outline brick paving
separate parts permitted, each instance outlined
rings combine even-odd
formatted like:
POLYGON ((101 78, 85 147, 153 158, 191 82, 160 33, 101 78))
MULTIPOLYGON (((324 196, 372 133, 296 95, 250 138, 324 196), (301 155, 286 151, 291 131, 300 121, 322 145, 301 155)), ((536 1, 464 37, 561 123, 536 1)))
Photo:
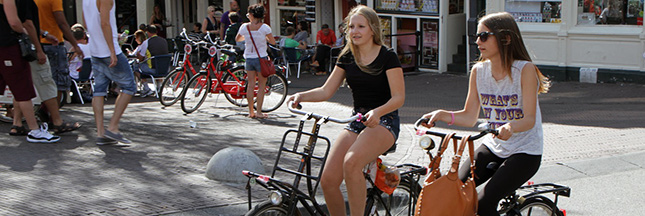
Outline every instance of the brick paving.
MULTIPOLYGON (((214 95, 195 113, 184 116, 178 104, 164 108, 153 98, 135 98, 125 113, 120 129, 135 143, 128 148, 100 147, 94 146, 95 130, 91 105, 67 105, 61 110, 65 119, 83 122, 84 126, 79 131, 63 134, 59 144, 30 144, 22 137, 0 135, 0 215, 157 215, 202 208, 242 204, 246 203, 246 192, 243 185, 209 180, 204 177, 206 166, 211 156, 221 149, 232 146, 247 148, 260 156, 267 173, 272 169, 276 150, 284 131, 296 127, 300 118, 291 114, 284 106, 271 113, 268 120, 254 120, 244 117, 247 109, 232 106, 222 96, 214 95), (197 128, 189 128, 189 120, 197 122, 197 128)), ((589 84, 564 82, 554 84, 550 93, 539 96, 543 115, 545 142, 544 165, 645 151, 643 136, 645 132, 645 86, 632 84, 589 84)), ((402 128, 397 151, 384 159, 391 163, 404 162, 427 163, 427 159, 417 147, 411 123, 423 114, 438 108, 455 110, 461 108, 467 92, 467 77, 460 75, 425 73, 406 74, 406 103, 401 110, 402 128)), ((304 104, 306 110, 343 117, 351 110, 351 90, 342 87, 330 101, 316 104, 304 104)), ((322 85, 326 77, 303 74, 299 80, 292 77, 289 94, 322 85)), ((329 124, 322 127, 321 134, 333 140, 343 125, 329 124)), ((254 190, 254 200, 264 199, 266 193, 258 187, 254 190)), ((11 124, 1 123, 0 131, 8 132, 11 124)), ((469 128, 446 128, 440 130, 474 131, 469 128)), ((111 115, 113 107, 106 107, 106 115, 111 115)))

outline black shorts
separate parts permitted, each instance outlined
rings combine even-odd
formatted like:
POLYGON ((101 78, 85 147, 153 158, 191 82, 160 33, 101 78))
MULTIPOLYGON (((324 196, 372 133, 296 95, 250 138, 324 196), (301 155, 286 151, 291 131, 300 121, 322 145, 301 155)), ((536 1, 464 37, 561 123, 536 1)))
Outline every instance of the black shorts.
MULTIPOLYGON (((392 112, 382 116, 379 123, 381 125, 387 129, 392 133, 395 143, 398 138, 400 130, 400 121, 398 113, 398 110, 392 112)), ((347 130, 358 134, 366 128, 366 127, 362 122, 354 121, 348 124, 345 128, 347 130)), ((352 116, 358 113, 364 114, 368 112, 369 110, 362 108, 355 108, 352 113, 352 116)))

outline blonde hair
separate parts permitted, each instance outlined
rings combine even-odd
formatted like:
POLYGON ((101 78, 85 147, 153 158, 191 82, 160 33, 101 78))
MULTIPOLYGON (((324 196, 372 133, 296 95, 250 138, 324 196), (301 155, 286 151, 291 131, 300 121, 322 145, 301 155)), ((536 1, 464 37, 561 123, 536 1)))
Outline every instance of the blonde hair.
MULTIPOLYGON (((373 43, 381 46, 383 45, 382 30, 381 32, 380 20, 377 14, 373 9, 363 5, 359 5, 352 9, 344 20, 345 26, 350 27, 349 23, 352 16, 360 15, 366 18, 371 29, 373 33, 373 43)), ((383 71, 379 68, 371 68, 367 65, 360 61, 360 54, 357 47, 353 43, 349 34, 348 35, 349 28, 345 28, 344 33, 347 44, 342 50, 338 56, 342 56, 350 52, 353 56, 356 63, 361 70, 369 74, 376 75, 383 71)))
MULTIPOLYGON (((513 16, 506 12, 500 12, 487 15, 479 19, 479 23, 485 26, 492 32, 493 32, 497 42, 502 65, 506 70, 508 76, 511 77, 511 71, 512 65, 515 60, 519 60, 532 61, 523 41, 521 34, 513 16)), ((538 77, 539 85, 538 93, 547 93, 551 84, 547 77, 543 75, 536 66, 536 72, 538 77)), ((480 55, 479 61, 486 61, 480 55)))

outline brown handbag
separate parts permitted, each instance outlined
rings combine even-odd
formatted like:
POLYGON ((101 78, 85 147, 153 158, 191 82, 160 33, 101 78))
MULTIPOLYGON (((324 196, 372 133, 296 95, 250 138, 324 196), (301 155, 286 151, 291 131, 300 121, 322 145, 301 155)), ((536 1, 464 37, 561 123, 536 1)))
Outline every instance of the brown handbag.
MULTIPOLYGON (((260 71, 262 76, 264 77, 268 77, 276 73, 275 67, 272 61, 268 60, 270 59, 259 58, 260 61, 260 71)), ((249 26, 247 24, 247 30, 249 31, 249 35, 251 39, 257 53, 258 53, 258 57, 260 57, 259 55, 259 51, 253 39, 251 31, 249 26)))
POLYGON ((447 216, 466 215, 471 216, 476 215, 478 201, 475 182, 474 184, 474 163, 473 154, 474 156, 473 142, 468 140, 470 136, 463 137, 457 150, 457 140, 454 140, 455 152, 455 156, 452 162, 451 168, 447 174, 442 176, 439 170, 439 165, 441 161, 441 156, 446 149, 454 133, 450 133, 445 137, 441 146, 436 156, 431 163, 432 171, 426 178, 415 209, 415 216, 425 216, 430 215, 447 216), (470 156, 471 168, 471 177, 464 183, 458 178, 458 169, 463 152, 466 145, 468 145, 470 156))

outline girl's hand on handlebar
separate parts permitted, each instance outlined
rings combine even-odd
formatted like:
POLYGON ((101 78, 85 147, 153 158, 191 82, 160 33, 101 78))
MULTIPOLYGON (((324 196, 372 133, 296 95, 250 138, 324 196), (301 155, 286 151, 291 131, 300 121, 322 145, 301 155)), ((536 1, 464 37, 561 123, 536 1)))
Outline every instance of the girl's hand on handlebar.
POLYGON ((293 95, 288 98, 287 103, 288 105, 289 103, 289 102, 293 101, 292 108, 297 108, 298 106, 301 101, 301 97, 299 93, 297 93, 293 95))
POLYGON ((435 126, 435 122, 439 120, 439 116, 442 112, 444 110, 436 110, 434 111, 426 114, 421 117, 424 118, 429 119, 427 123, 426 122, 422 122, 421 125, 422 126, 429 128, 433 127, 435 126))
POLYGON ((370 128, 374 127, 378 125, 380 121, 380 116, 375 113, 374 110, 370 110, 370 111, 366 113, 363 117, 361 121, 366 127, 370 127, 370 128))
POLYGON ((495 137, 501 140, 507 141, 513 134, 513 131, 511 126, 510 123, 506 123, 501 127, 497 129, 498 133, 495 137))

